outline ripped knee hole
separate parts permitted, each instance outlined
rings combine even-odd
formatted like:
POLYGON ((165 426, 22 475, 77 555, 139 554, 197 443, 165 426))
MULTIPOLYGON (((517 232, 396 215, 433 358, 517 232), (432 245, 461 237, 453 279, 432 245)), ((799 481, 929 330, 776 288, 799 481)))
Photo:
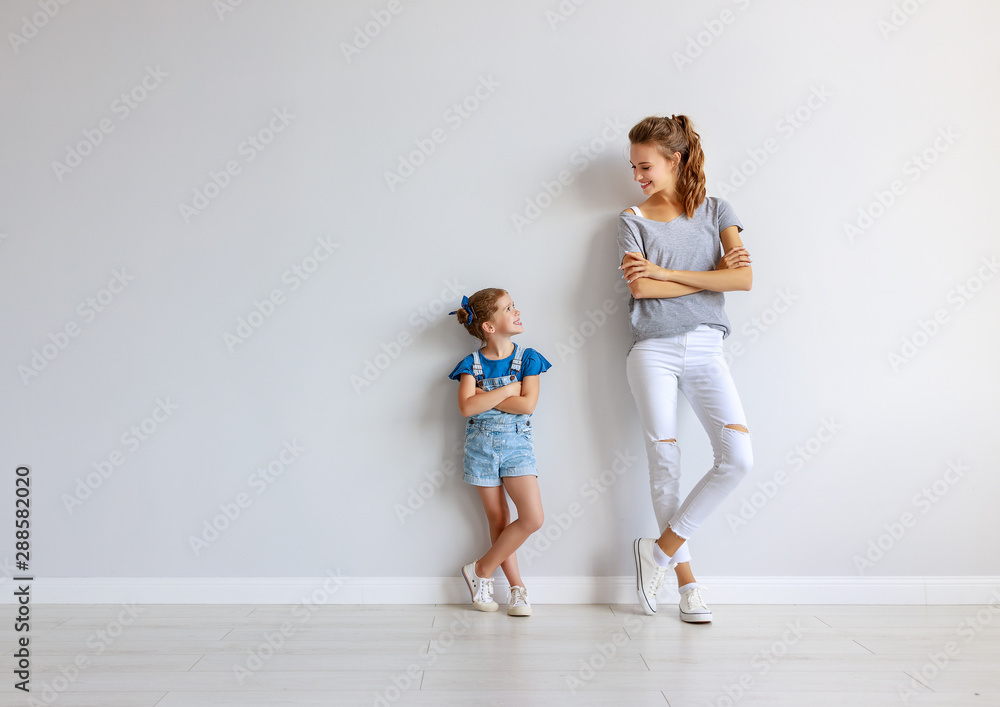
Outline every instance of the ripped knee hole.
POLYGON ((676 439, 674 438, 670 438, 672 439, 657 440, 658 443, 676 443, 676 439))
POLYGON ((726 424, 725 428, 738 430, 745 433, 749 433, 749 430, 745 426, 736 424, 726 424))

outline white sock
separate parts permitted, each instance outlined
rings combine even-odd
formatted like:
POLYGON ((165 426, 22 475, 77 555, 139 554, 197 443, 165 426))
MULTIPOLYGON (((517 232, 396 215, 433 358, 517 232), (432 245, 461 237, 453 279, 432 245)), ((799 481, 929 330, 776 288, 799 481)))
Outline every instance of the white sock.
POLYGON ((693 582, 680 586, 677 591, 681 594, 683 594, 692 589, 699 586, 697 582, 693 582))
POLYGON ((671 557, 666 555, 659 546, 658 543, 654 542, 653 553, 656 564, 661 567, 669 567, 671 559, 671 557))

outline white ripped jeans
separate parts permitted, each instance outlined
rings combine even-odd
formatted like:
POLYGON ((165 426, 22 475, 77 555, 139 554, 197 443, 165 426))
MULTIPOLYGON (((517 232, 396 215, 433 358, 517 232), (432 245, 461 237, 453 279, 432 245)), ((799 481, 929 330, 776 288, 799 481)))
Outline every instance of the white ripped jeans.
MULTIPOLYGON (((652 502, 661 535, 668 526, 681 538, 688 540, 699 526, 735 488, 752 468, 751 434, 728 426, 739 425, 749 430, 741 403, 723 354, 723 331, 702 324, 695 330, 676 335, 641 340, 634 344, 627 357, 627 376, 642 424, 649 467, 652 502), (680 504, 679 497, 680 449, 676 439, 678 390, 685 396, 710 438, 714 455, 714 464, 680 504)), ((690 551, 685 541, 672 557, 678 563, 690 561, 690 551)))

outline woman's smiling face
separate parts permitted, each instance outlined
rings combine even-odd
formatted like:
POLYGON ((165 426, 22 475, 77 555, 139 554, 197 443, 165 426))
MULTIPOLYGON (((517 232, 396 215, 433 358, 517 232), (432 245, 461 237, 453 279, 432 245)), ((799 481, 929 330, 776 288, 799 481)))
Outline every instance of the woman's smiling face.
POLYGON ((634 179, 640 186, 646 197, 663 190, 673 191, 676 183, 676 172, 673 165, 679 162, 679 153, 675 153, 675 163, 668 161, 653 144, 632 144, 630 148, 630 159, 633 171, 634 179))

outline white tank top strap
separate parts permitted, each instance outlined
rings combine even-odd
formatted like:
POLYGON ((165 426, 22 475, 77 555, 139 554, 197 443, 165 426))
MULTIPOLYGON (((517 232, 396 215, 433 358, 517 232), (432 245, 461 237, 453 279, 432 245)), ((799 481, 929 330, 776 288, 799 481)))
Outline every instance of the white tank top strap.
POLYGON ((635 212, 635 215, 642 217, 642 214, 638 206, 631 206, 633 207, 629 207, 635 212))

